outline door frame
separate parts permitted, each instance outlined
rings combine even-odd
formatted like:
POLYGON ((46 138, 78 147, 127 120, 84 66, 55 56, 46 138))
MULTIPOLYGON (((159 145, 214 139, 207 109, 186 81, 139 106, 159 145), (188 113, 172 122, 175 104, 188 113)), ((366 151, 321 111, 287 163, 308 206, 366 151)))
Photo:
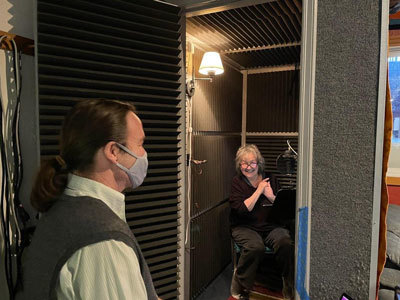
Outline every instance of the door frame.
MULTIPOLYGON (((303 0, 302 17, 301 57, 299 106, 299 147, 297 189, 295 257, 295 267, 296 299, 308 299, 309 292, 310 264, 310 237, 312 197, 312 171, 313 149, 315 73, 316 59, 317 24, 317 16, 318 0, 303 0)), ((373 209, 371 251, 370 270, 369 299, 373 300, 376 296, 377 262, 378 260, 379 232, 383 145, 383 135, 376 134, 376 139, 373 196, 373 209)), ((382 0, 381 20, 380 63, 379 72, 376 132, 383 132, 384 126, 384 116, 386 92, 387 52, 388 42, 387 38, 389 9, 389 0, 382 0)), ((251 5, 270 2, 272 0, 243 0, 232 3, 228 1, 220 1, 216 4, 194 4, 183 14, 183 18, 251 5)), ((185 290, 188 294, 188 276, 184 276, 185 280, 185 290)), ((190 266, 185 266, 186 271, 190 271, 190 266)), ((185 213, 185 225, 188 220, 185 213)), ((185 261, 188 265, 190 261, 186 258, 185 261)), ((184 299, 182 293, 179 299, 184 299)), ((189 253, 185 252, 185 257, 189 253)))

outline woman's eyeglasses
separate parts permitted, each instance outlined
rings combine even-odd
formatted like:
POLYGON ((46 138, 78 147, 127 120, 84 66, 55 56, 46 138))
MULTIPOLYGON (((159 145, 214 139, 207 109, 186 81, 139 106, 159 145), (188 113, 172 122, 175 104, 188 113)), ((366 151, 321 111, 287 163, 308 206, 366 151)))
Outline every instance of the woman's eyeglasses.
POLYGON ((245 169, 245 168, 249 167, 253 168, 253 169, 257 167, 257 162, 251 161, 253 162, 246 162, 242 161, 240 164, 241 168, 245 169))

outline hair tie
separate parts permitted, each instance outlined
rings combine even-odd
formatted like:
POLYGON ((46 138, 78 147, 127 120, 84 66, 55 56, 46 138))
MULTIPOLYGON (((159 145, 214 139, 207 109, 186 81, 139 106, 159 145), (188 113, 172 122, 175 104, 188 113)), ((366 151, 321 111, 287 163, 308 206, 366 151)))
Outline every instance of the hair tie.
POLYGON ((63 158, 59 155, 58 154, 55 158, 59 165, 60 165, 61 169, 66 169, 66 163, 63 158))

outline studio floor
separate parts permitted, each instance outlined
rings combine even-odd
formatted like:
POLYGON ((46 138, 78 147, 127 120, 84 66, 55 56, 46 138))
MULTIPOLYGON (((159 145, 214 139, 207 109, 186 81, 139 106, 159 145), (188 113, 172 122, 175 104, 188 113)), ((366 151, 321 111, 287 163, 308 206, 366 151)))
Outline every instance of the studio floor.
MULTIPOLYGON (((233 271, 233 267, 230 263, 213 282, 207 287, 205 291, 196 298, 196 300, 233 300, 236 298, 231 297, 230 292, 230 288, 233 271)), ((262 291, 253 291, 250 296, 250 300, 283 300, 280 296, 267 295, 262 291)))

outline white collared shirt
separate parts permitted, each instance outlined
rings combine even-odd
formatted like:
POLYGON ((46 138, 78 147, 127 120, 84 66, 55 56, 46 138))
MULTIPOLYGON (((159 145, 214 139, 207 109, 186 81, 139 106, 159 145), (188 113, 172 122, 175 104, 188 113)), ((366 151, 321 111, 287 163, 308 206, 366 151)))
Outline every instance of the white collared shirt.
MULTIPOLYGON (((80 249, 73 254, 64 265, 61 270, 59 280, 56 287, 57 299, 61 300, 84 299, 128 299, 147 300, 147 295, 143 279, 141 275, 139 263, 137 257, 132 248, 120 241, 112 240, 108 240, 86 246, 80 249)), ((125 198, 123 194, 108 187, 96 181, 75 175, 70 174, 68 184, 63 194, 76 197, 79 196, 87 196, 101 200, 116 214, 125 222, 125 198)))

